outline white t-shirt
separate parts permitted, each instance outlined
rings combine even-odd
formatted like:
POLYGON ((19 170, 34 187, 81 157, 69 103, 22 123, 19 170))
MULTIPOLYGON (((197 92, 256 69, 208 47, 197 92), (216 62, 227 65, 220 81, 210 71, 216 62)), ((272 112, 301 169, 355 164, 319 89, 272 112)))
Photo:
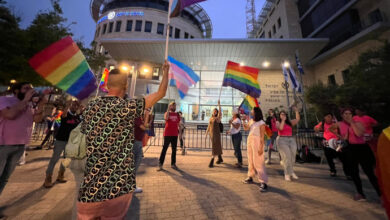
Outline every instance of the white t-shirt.
POLYGON ((249 123, 250 129, 249 135, 252 136, 260 136, 260 129, 261 125, 265 124, 266 123, 262 120, 255 122, 252 118, 249 123))
POLYGON ((233 135, 239 133, 241 129, 241 120, 238 118, 237 118, 233 120, 231 126, 230 131, 231 135, 233 135), (240 126, 238 129, 234 128, 233 124, 237 125, 238 123, 240 126))

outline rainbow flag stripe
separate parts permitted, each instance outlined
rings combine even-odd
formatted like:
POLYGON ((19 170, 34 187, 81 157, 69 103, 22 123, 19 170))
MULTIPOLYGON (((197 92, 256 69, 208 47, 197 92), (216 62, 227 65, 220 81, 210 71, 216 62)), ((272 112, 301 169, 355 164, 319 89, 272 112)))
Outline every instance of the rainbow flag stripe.
POLYGON ((100 83, 99 88, 104 92, 108 92, 107 83, 109 72, 110 71, 106 68, 104 68, 104 69, 100 83))
POLYGON ((260 96, 261 92, 259 84, 257 80, 258 76, 259 69, 251 67, 244 66, 240 66, 240 64, 232 62, 233 61, 228 61, 226 68, 223 82, 223 86, 230 86, 241 91, 242 92, 247 94, 255 98, 261 97, 260 96))
POLYGON ((59 112, 55 117, 54 121, 56 121, 59 125, 61 122, 61 117, 63 113, 63 111, 59 111, 59 112))
POLYGON ((255 107, 259 107, 259 104, 256 98, 250 97, 252 96, 247 95, 242 102, 239 107, 241 109, 245 112, 244 113, 248 115, 253 108, 255 107))
POLYGON ((265 126, 265 140, 270 140, 273 134, 272 130, 267 126, 265 126))
POLYGON ((97 87, 95 78, 84 56, 76 44, 69 35, 68 36, 54 43, 37 54, 32 57, 29 61, 30 66, 40 75, 49 82, 71 95, 79 99, 87 98, 97 87))

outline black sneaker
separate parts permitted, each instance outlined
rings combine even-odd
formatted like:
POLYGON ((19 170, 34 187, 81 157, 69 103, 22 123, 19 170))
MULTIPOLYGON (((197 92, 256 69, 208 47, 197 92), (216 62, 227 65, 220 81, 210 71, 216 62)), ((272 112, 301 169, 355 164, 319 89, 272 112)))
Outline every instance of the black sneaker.
POLYGON ((253 181, 252 177, 250 177, 246 178, 244 181, 243 179, 243 183, 248 184, 254 183, 253 182, 253 181))
POLYGON ((242 164, 240 163, 236 163, 235 166, 237 168, 242 168, 242 164))
POLYGON ((170 168, 177 170, 178 170, 178 167, 174 164, 170 166, 172 167, 170 168))
POLYGON ((260 183, 259 189, 260 187, 260 192, 267 192, 268 187, 267 184, 263 183, 260 183))

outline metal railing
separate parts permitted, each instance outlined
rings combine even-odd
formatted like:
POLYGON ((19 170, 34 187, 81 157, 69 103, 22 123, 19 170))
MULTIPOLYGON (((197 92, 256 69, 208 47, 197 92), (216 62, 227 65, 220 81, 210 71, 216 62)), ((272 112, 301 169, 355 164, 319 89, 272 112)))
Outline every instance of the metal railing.
POLYGON ((42 141, 45 137, 46 135, 47 123, 34 123, 32 132, 31 139, 33 141, 42 141))
MULTIPOLYGON (((208 135, 206 139, 207 124, 203 123, 202 124, 196 123, 186 123, 186 128, 184 131, 184 146, 187 148, 195 148, 210 149, 212 148, 211 141, 208 135)), ((165 124, 164 122, 155 122, 154 127, 155 125, 155 136, 150 138, 148 145, 153 146, 162 146, 164 141, 164 137, 163 135, 165 124)), ((221 140, 222 148, 226 150, 234 149, 232 143, 231 136, 225 132, 229 129, 224 125, 224 131, 221 135, 221 140)), ((246 150, 246 144, 248 132, 242 130, 242 136, 243 138, 241 147, 246 150)), ((180 143, 178 140, 178 147, 180 143)))
MULTIPOLYGON (((184 135, 184 146, 187 148, 193 148, 210 149, 212 148, 211 141, 209 137, 206 138, 206 134, 207 124, 203 123, 186 123, 186 127, 184 135)), ((321 140, 322 142, 322 134, 316 133, 311 129, 299 129, 296 135, 296 140, 299 149, 303 145, 307 145, 311 150, 316 149, 322 149, 321 140)), ((164 137, 163 135, 165 124, 162 120, 154 123, 155 132, 155 136, 150 138, 148 144, 150 146, 162 146, 164 141, 164 137)), ((34 126, 31 139, 34 141, 40 141, 44 139, 45 135, 45 131, 47 127, 47 123, 36 123, 34 126)), ((234 149, 230 135, 226 134, 227 129, 228 131, 228 126, 224 125, 224 133, 221 133, 221 138, 222 148, 226 150, 230 150, 234 149)), ((241 149, 246 150, 246 145, 247 141, 248 133, 247 131, 241 131, 243 137, 242 142, 241 149)), ((181 144, 178 140, 178 146, 181 144)))

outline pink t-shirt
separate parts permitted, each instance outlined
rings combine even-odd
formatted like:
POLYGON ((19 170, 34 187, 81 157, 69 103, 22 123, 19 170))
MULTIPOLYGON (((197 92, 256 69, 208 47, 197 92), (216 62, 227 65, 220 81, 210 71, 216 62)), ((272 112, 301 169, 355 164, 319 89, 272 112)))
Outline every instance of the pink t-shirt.
POLYGON ((278 130, 276 126, 276 119, 274 116, 271 120, 272 130, 271 128, 272 132, 278 132, 278 130))
POLYGON ((353 120, 357 122, 361 122, 364 125, 365 129, 365 134, 373 134, 373 130, 371 124, 376 124, 377 122, 376 120, 371 117, 366 115, 362 116, 361 117, 356 115, 356 116, 353 117, 353 120))
POLYGON ((344 138, 348 136, 349 137, 348 140, 350 144, 365 144, 364 136, 363 135, 360 137, 356 136, 356 135, 354 132, 352 127, 348 124, 344 122, 340 122, 339 124, 340 130, 340 135, 344 138))
MULTIPOLYGON (((324 126, 323 133, 323 137, 327 140, 334 139, 338 139, 337 135, 331 132, 329 129, 334 123, 329 124, 325 123, 324 126)), ((322 128, 322 122, 319 123, 319 124, 314 127, 320 129, 322 128)))
POLYGON ((283 129, 284 130, 279 130, 278 133, 279 136, 292 136, 292 127, 285 123, 283 129))
POLYGON ((168 119, 165 124, 164 136, 178 136, 178 126, 180 121, 180 117, 178 113, 174 112, 169 112, 168 119))
MULTIPOLYGON (((25 110, 20 113, 16 118, 12 120, 6 119, 0 115, 0 145, 25 145, 29 143, 31 135, 33 122, 33 110, 31 106, 27 106, 25 110)), ((20 100, 13 96, 7 97, 9 96, 0 96, 0 111, 6 108, 8 108, 20 102, 20 100)))

